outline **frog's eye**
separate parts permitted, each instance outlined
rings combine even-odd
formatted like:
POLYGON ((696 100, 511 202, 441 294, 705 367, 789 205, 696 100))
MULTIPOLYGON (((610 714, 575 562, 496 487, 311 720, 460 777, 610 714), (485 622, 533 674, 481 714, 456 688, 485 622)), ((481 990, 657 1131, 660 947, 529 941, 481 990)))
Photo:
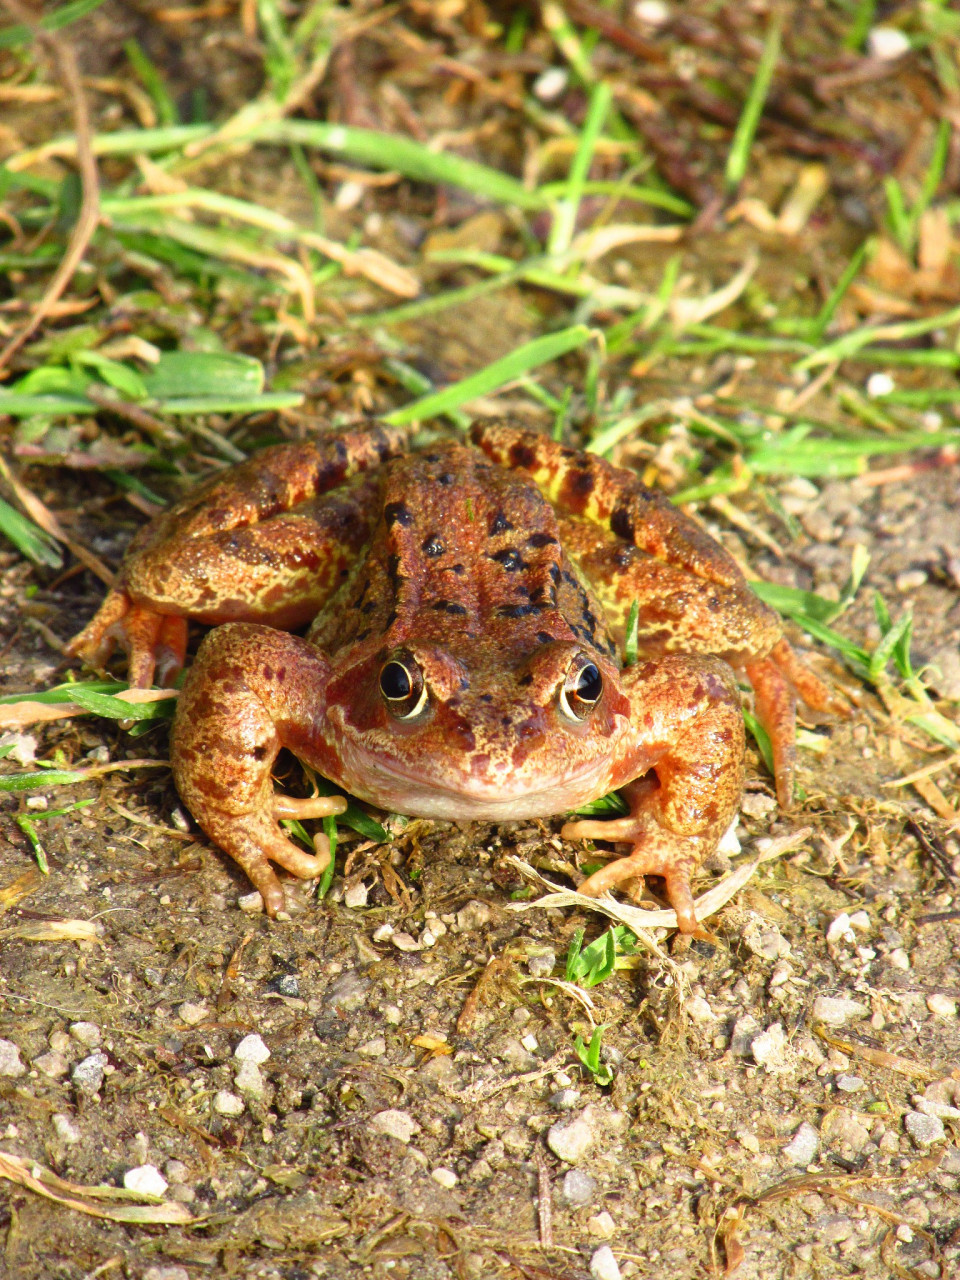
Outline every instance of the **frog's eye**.
POLYGON ((412 658, 406 656, 403 660, 393 659, 385 663, 380 671, 379 684, 381 693, 391 714, 400 719, 411 719, 422 711, 427 701, 427 692, 419 667, 412 658))
POLYGON ((582 654, 570 667, 559 694, 559 702, 561 710, 570 720, 581 721, 586 718, 600 699, 603 689, 603 679, 598 666, 582 654))

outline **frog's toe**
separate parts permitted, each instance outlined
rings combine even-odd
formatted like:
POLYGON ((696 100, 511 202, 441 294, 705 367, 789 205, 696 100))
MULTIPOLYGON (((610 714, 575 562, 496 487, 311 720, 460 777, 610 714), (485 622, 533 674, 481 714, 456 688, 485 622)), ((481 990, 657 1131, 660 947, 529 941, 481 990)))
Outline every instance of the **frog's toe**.
POLYGON ((128 681, 134 688, 149 688, 155 680, 162 685, 172 684, 184 664, 188 637, 186 618, 162 613, 151 608, 135 604, 125 590, 113 589, 93 619, 65 648, 68 655, 78 657, 89 667, 102 671, 113 652, 118 646, 128 654, 128 681))
POLYGON ((213 837, 231 856, 245 872, 253 885, 260 892, 267 916, 274 917, 286 908, 282 885, 271 863, 275 863, 299 879, 316 879, 324 873, 330 863, 330 845, 326 836, 320 833, 314 837, 315 855, 310 855, 290 841, 275 825, 274 820, 258 815, 249 815, 242 830, 235 828, 232 833, 220 832, 213 837))

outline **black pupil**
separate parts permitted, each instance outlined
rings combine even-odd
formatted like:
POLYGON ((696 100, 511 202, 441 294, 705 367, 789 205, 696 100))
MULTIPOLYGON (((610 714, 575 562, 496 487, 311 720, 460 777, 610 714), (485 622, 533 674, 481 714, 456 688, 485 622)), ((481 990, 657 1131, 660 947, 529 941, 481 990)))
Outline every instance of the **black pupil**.
POLYGON ((592 663, 584 666, 580 672, 577 680, 576 693, 581 700, 588 702, 594 702, 599 699, 602 689, 602 679, 601 674, 597 667, 592 663))
POLYGON ((412 688, 411 679, 405 667, 397 661, 386 663, 380 674, 380 688, 385 697, 392 700, 405 698, 410 695, 412 688))

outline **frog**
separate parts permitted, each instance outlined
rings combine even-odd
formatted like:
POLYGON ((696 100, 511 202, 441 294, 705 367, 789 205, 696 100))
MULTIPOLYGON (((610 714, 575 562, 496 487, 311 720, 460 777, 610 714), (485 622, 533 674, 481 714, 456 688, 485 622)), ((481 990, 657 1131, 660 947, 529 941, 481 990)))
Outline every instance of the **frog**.
POLYGON ((186 675, 173 720, 170 753, 176 787, 202 831, 243 869, 271 917, 285 910, 279 868, 302 880, 320 877, 330 864, 330 843, 321 832, 310 854, 289 839, 282 820, 333 817, 347 806, 343 795, 289 796, 275 789, 271 771, 281 747, 350 796, 384 810, 425 820, 510 822, 572 813, 560 837, 629 846, 583 880, 578 891, 592 897, 617 890, 639 901, 649 876, 660 877, 682 933, 699 931, 692 882, 738 814, 744 788, 745 739, 739 679, 752 686, 756 715, 770 737, 778 802, 786 809, 794 798, 796 701, 820 712, 845 712, 843 701, 793 650, 776 615, 751 589, 735 558, 695 520, 631 471, 506 420, 477 420, 464 437, 411 448, 404 431, 379 422, 315 431, 307 441, 273 445, 211 477, 145 526, 134 538, 98 614, 69 644, 69 653, 100 671, 118 644, 126 653, 131 685, 171 684, 185 665, 189 622, 210 626, 186 675), (577 811, 613 791, 627 804, 622 817, 575 816, 577 811))

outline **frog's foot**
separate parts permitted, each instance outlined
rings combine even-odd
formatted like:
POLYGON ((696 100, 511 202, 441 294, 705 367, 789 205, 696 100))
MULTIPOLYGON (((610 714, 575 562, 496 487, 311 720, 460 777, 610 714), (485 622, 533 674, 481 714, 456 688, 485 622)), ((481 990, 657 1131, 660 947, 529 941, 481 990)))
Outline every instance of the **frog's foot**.
POLYGON ((284 795, 275 795, 271 812, 262 810, 242 814, 207 811, 204 815, 204 829, 240 866, 261 895, 267 915, 273 918, 286 907, 282 885, 271 863, 275 863, 298 879, 315 879, 323 874, 330 862, 330 843, 322 832, 314 836, 315 855, 311 855, 293 843, 277 825, 279 819, 292 818, 302 819, 331 816, 344 812, 348 802, 339 796, 298 799, 284 795))
POLYGON ((101 671, 118 645, 128 654, 128 681, 136 688, 148 688, 155 682, 164 685, 172 684, 184 664, 187 644, 187 623, 185 618, 159 612, 146 606, 136 604, 123 589, 114 588, 109 593, 99 611, 83 631, 73 638, 65 648, 68 655, 78 657, 89 667, 101 671))
POLYGON ((702 838, 684 836, 661 827, 649 815, 640 814, 606 821, 588 820, 568 823, 561 830, 561 837, 571 839, 594 839, 632 843, 634 847, 629 855, 615 859, 588 877, 579 887, 578 892, 588 896, 599 896, 616 888, 622 888, 637 902, 643 892, 643 877, 647 875, 662 876, 665 881, 667 898, 676 913, 679 929, 685 933, 696 933, 700 927, 694 912, 694 901, 689 879, 702 860, 704 852, 702 838))
POLYGON ((781 639, 766 657, 747 663, 744 669, 754 691, 757 717, 770 738, 778 802, 783 809, 788 809, 793 801, 796 761, 795 728, 797 696, 813 710, 849 716, 849 705, 814 674, 798 657, 786 639, 781 639))

